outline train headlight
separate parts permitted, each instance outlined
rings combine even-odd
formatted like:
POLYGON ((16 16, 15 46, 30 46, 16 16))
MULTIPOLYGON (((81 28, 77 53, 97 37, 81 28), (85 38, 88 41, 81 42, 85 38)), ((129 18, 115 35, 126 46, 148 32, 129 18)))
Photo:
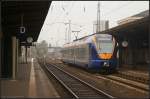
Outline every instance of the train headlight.
POLYGON ((107 67, 109 67, 109 62, 104 62, 104 66, 107 67))

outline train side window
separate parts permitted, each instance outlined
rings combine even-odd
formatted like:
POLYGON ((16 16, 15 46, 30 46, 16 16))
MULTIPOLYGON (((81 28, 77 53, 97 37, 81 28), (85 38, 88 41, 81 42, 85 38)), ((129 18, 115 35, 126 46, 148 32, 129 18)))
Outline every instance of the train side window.
POLYGON ((71 47, 71 58, 73 58, 73 49, 71 47))
POLYGON ((78 56, 80 59, 82 55, 81 48, 78 48, 78 52, 79 52, 78 56))

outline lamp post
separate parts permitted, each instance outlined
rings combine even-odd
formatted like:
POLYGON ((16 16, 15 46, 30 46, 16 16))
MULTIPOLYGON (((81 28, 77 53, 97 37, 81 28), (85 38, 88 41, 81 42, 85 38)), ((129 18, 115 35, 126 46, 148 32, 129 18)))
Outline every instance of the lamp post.
MULTIPOLYGON (((33 38, 31 37, 27 37, 26 41, 28 42, 26 43, 32 43, 33 42, 33 38)), ((27 62, 27 44, 26 46, 26 64, 27 62)))

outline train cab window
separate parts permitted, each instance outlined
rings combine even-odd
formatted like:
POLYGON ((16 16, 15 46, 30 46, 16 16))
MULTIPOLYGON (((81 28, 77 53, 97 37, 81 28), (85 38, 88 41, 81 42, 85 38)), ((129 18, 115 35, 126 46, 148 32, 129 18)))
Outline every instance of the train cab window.
POLYGON ((113 47, 114 49, 112 40, 102 40, 98 42, 98 53, 112 53, 113 51, 113 47))
POLYGON ((98 53, 113 53, 114 48, 115 44, 115 40, 113 39, 111 38, 113 37, 107 36, 105 37, 97 37, 96 42, 96 46, 98 53))

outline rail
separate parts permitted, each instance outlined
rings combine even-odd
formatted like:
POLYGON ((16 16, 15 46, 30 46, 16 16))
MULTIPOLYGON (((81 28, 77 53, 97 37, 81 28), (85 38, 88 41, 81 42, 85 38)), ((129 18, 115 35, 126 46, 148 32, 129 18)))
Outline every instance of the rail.
POLYGON ((101 90, 100 90, 93 86, 78 78, 63 70, 59 68, 60 67, 52 64, 46 64, 45 66, 46 68, 49 72, 50 73, 66 88, 76 99, 85 98, 93 98, 91 99, 96 98, 114 98, 114 97, 108 94, 101 90))

